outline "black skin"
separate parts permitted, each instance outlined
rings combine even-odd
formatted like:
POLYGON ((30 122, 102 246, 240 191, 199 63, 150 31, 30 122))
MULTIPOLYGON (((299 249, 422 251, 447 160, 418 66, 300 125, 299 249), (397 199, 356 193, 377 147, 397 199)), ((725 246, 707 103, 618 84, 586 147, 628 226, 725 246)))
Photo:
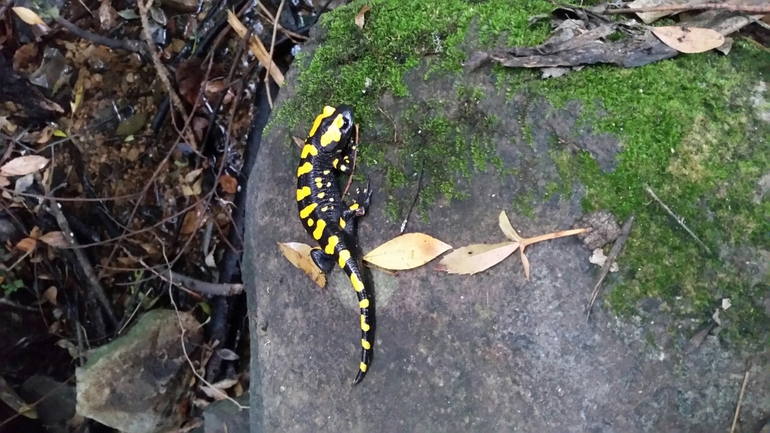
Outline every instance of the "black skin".
POLYGON ((367 372, 372 356, 373 334, 373 312, 370 302, 370 297, 357 261, 352 256, 357 244, 357 218, 365 215, 371 201, 372 193, 368 186, 357 199, 349 206, 343 202, 338 184, 338 176, 342 173, 350 173, 353 167, 351 163, 356 147, 354 140, 354 113, 351 107, 342 105, 335 108, 326 107, 316 120, 309 136, 305 141, 298 169, 297 199, 300 218, 308 234, 316 240, 320 246, 311 251, 311 257, 323 273, 330 273, 337 264, 346 272, 358 297, 361 316, 362 347, 359 369, 353 385, 359 384, 367 372))

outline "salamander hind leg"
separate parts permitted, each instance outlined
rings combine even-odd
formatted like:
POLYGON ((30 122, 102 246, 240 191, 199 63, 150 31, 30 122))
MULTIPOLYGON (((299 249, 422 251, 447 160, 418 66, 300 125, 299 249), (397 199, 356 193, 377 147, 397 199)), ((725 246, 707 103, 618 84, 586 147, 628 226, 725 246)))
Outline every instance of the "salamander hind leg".
POLYGON ((311 257, 314 262, 324 274, 328 274, 333 270, 337 262, 332 255, 326 253, 318 247, 314 247, 310 253, 311 257))

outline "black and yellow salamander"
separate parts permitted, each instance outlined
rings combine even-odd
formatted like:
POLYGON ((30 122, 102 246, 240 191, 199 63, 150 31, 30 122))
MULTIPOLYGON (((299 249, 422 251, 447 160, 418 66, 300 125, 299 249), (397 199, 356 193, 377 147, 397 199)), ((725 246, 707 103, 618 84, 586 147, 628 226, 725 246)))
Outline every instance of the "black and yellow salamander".
POLYGON ((371 199, 371 192, 368 187, 363 192, 361 200, 348 206, 343 202, 337 182, 338 173, 350 173, 352 169, 351 161, 356 147, 354 140, 354 110, 350 107, 342 105, 335 108, 327 105, 314 122, 302 149, 297 174, 298 178, 296 196, 300 219, 306 230, 321 245, 310 252, 313 260, 324 273, 330 273, 337 263, 347 275, 358 297, 360 310, 361 343, 362 349, 359 370, 353 384, 358 384, 363 378, 371 363, 373 329, 369 295, 357 262, 351 255, 356 242, 356 218, 365 215, 371 199))

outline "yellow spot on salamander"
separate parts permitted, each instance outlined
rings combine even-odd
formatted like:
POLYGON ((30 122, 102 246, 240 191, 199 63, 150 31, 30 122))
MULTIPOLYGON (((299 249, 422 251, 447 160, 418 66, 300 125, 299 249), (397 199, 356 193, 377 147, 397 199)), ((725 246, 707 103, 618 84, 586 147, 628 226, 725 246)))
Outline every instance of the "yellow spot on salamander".
POLYGON ((364 339, 362 339, 362 346, 365 350, 369 350, 371 349, 371 345, 370 342, 369 342, 364 339))
POLYGON ((303 159, 305 158, 309 155, 315 156, 319 153, 317 149, 314 145, 310 144, 306 144, 303 148, 301 154, 301 158, 303 159))
POLYGON ((360 365, 360 370, 365 373, 366 372, 368 367, 367 366, 364 362, 361 362, 360 365))
POLYGON ((351 210, 356 210, 360 208, 358 207, 360 207, 358 203, 356 203, 352 204, 349 208, 351 210))
POLYGON ((320 140, 320 144, 325 147, 332 143, 338 143, 341 138, 341 133, 339 129, 334 127, 330 127, 329 130, 322 135, 320 140))
POLYGON ((334 253, 334 250, 339 240, 338 236, 330 236, 328 240, 328 243, 324 250, 325 253, 330 255, 334 253))
POLYGON ((313 210, 317 207, 317 203, 311 203, 300 211, 300 218, 304 219, 305 218, 309 217, 313 210))
POLYGON ((350 258, 350 252, 346 249, 344 249, 339 252, 338 264, 342 269, 345 265, 346 261, 350 258))
POLYGON ((305 186, 297 190, 297 201, 300 201, 307 197, 311 194, 311 191, 309 187, 305 186))
POLYGON ((361 316, 361 329, 366 332, 370 330, 370 325, 366 323, 366 316, 362 315, 361 316))
MULTIPOLYGON (((356 292, 361 292, 364 288, 364 286, 360 279, 358 278, 356 274, 351 274, 350 279, 351 283, 353 287, 356 292)), ((363 304, 364 301, 361 301, 360 306, 362 308, 369 308, 368 307, 368 300, 364 300, 366 301, 366 306, 364 307, 363 304)))
POLYGON ((323 235, 323 231, 326 225, 326 224, 325 220, 319 219, 317 223, 316 227, 313 232, 312 235, 315 240, 320 240, 323 235))
POLYGON ((320 199, 323 199, 325 196, 325 192, 321 192, 316 196, 320 199))
POLYGON ((320 125, 323 119, 330 117, 335 111, 335 108, 330 106, 325 106, 321 114, 317 116, 311 129, 308 136, 313 136, 316 132, 320 125))
POLYGON ((324 170, 323 173, 324 175, 328 175, 330 174, 330 170, 326 169, 328 170, 324 170))
POLYGON ((328 206, 323 206, 325 207, 321 208, 321 212, 327 212, 329 208, 328 206))
POLYGON ((369 306, 369 299, 364 299, 359 302, 359 307, 362 308, 368 308, 369 306))
POLYGON ((306 221, 307 225, 310 227, 312 227, 314 223, 314 220, 312 218, 308 218, 306 221))
POLYGON ((335 158, 332 163, 334 168, 336 169, 338 167, 339 163, 339 159, 335 158))
POLYGON ((331 182, 327 182, 326 187, 329 188, 330 188, 332 184, 331 182))
POLYGON ((312 170, 312 165, 310 162, 306 162, 298 168, 297 177, 301 176, 308 173, 312 170))
POLYGON ((340 218, 339 223, 341 229, 344 229, 346 226, 346 221, 345 223, 344 219, 340 218))

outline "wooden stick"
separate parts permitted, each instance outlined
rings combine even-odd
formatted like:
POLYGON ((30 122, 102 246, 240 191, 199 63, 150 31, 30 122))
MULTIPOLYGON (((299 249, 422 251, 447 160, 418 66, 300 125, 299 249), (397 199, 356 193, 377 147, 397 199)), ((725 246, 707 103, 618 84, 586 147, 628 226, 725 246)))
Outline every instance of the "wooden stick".
POLYGON ((648 185, 644 185, 646 192, 657 202, 658 202, 669 215, 676 220, 676 221, 697 243, 709 254, 711 254, 711 250, 684 224, 683 220, 673 213, 671 209, 657 197, 657 196, 648 185))
POLYGON ((621 234, 616 240, 602 268, 598 279, 593 288, 587 311, 587 322, 590 318, 592 308, 597 298, 602 284, 609 272, 611 266, 619 254, 627 240, 630 234, 634 218, 633 213, 624 224, 622 228, 621 234))
POLYGON ((734 433, 739 415, 748 379, 749 375, 749 370, 746 370, 743 382, 735 412, 734 417, 730 431, 730 433, 734 433))
POLYGON ((753 14, 766 14, 770 13, 770 6, 739 5, 726 3, 707 3, 703 4, 662 5, 636 8, 606 9, 603 13, 608 15, 617 14, 653 12, 679 12, 695 10, 720 10, 738 11, 753 14))

